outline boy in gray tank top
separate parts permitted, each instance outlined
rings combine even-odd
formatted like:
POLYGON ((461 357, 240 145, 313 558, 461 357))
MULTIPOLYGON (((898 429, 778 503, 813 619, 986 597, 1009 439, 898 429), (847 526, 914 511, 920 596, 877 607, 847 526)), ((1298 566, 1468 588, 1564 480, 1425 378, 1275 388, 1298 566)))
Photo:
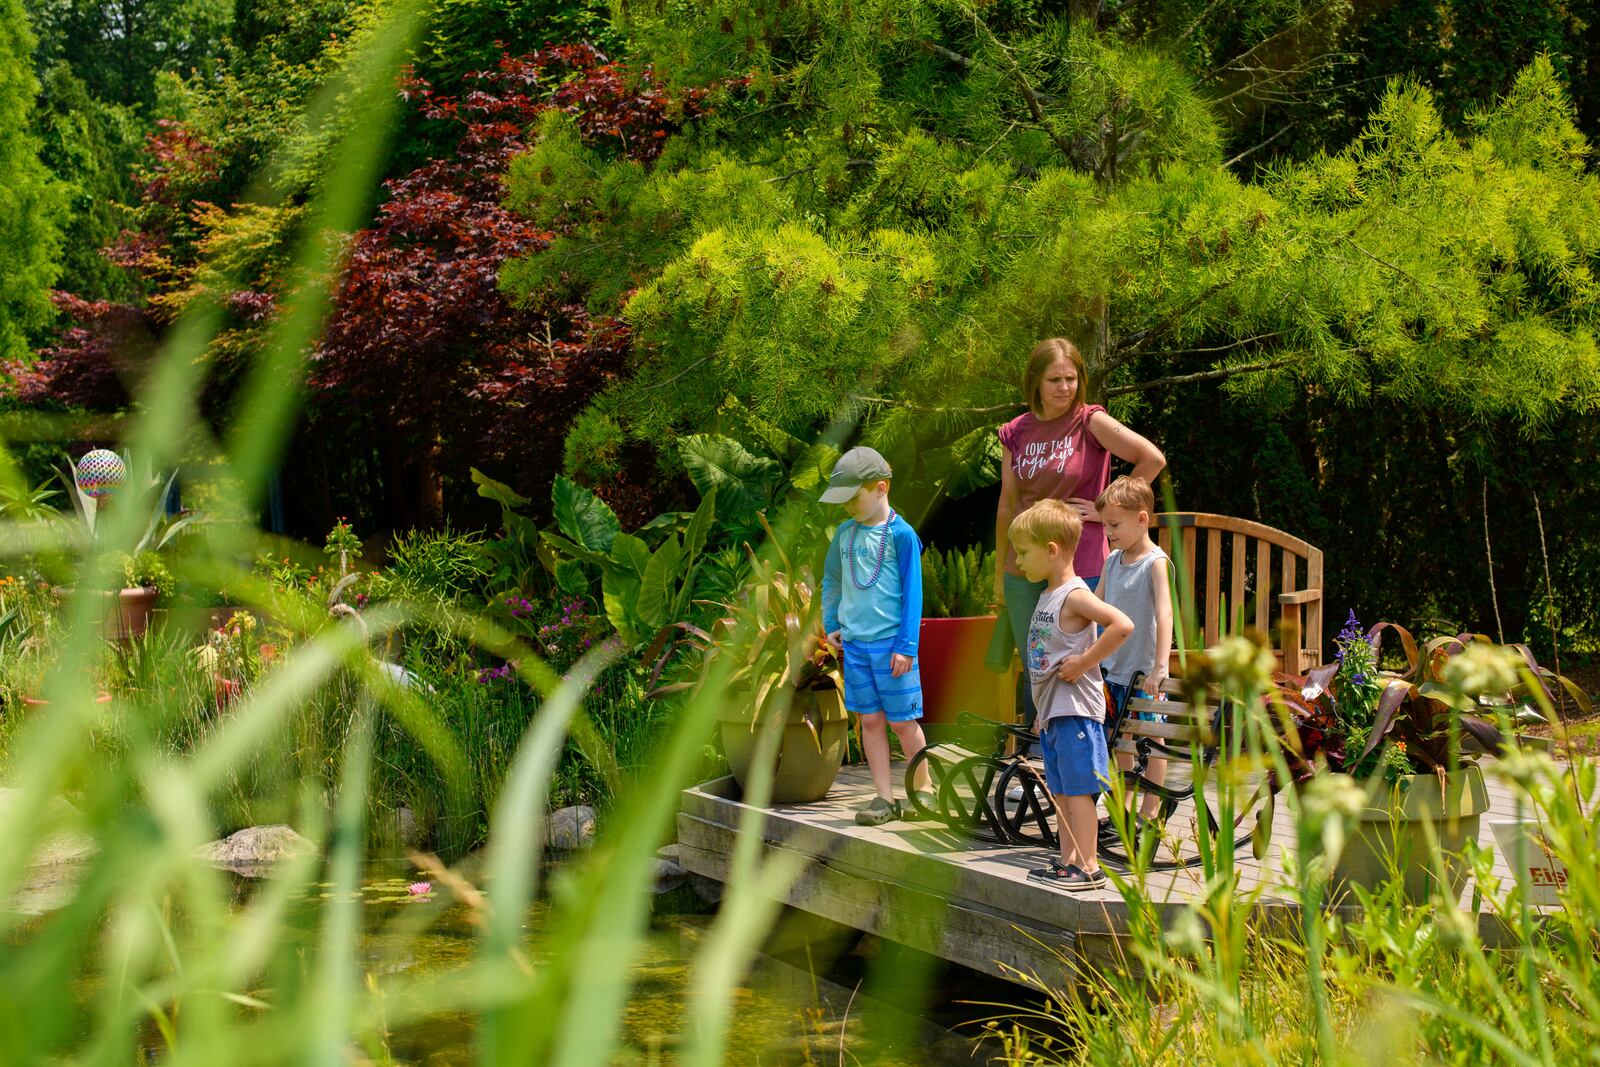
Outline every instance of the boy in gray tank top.
POLYGON ((1008 529, 1019 567, 1030 581, 1046 582, 1022 646, 1037 711, 1046 783, 1057 811, 1060 854, 1048 867, 1029 871, 1029 878, 1072 892, 1099 889, 1107 882, 1098 862, 1096 800, 1111 778, 1103 721, 1107 701, 1098 666, 1132 632, 1132 623, 1121 613, 1095 596, 1074 570, 1073 557, 1083 526, 1076 511, 1059 500, 1043 500, 1015 517, 1008 529))
MULTIPOLYGON (((1134 675, 1144 674, 1137 695, 1157 698, 1167 677, 1172 644, 1173 616, 1169 578, 1170 558, 1149 536, 1154 499, 1152 487, 1143 478, 1124 476, 1113 481, 1095 502, 1112 550, 1104 563, 1097 594, 1133 621, 1133 635, 1101 663, 1114 707, 1121 707, 1134 675)), ((1167 759, 1151 756, 1144 776, 1159 786, 1165 782, 1167 759)), ((1138 815, 1140 824, 1156 815, 1161 798, 1146 791, 1138 815)), ((1134 762, 1130 753, 1116 753, 1118 770, 1129 770, 1134 762)), ((1109 830, 1109 818, 1103 822, 1109 830)))

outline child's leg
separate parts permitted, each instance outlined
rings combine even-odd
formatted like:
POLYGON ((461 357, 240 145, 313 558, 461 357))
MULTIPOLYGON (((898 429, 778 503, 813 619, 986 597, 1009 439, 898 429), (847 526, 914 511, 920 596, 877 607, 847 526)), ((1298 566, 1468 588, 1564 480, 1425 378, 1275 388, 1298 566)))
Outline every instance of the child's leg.
MULTIPOLYGON (((1165 784, 1168 765, 1168 759, 1151 757, 1147 762, 1145 777, 1154 784, 1160 786, 1165 784)), ((1155 818, 1159 813, 1161 798, 1153 792, 1146 792, 1141 803, 1141 815, 1148 819, 1155 818)))
MULTIPOLYGON (((901 721, 893 721, 889 724, 893 729, 907 761, 912 760, 925 745, 925 737, 918 718, 901 721)), ((929 790, 931 781, 926 761, 920 766, 915 780, 911 787, 920 791, 929 790)))
POLYGON ((877 795, 887 801, 893 802, 891 759, 885 715, 881 712, 860 714, 862 744, 877 795))
POLYGON ((1058 822, 1061 832, 1063 862, 1076 865, 1088 874, 1098 870, 1096 796, 1092 795, 1055 796, 1058 812, 1058 822))
POLYGON ((1081 858, 1075 835, 1070 832, 1070 810, 1066 803, 1069 798, 1058 794, 1052 794, 1052 799, 1056 809, 1060 858, 1062 866, 1081 866, 1081 858))

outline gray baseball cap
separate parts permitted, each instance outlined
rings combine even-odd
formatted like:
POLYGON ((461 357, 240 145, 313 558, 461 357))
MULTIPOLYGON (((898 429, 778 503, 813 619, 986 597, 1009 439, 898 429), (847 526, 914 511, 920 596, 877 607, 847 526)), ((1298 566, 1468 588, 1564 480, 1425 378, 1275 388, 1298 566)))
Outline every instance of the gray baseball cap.
POLYGON ((820 501, 824 503, 841 504, 850 500, 863 483, 892 479, 892 469, 882 455, 872 448, 861 446, 847 451, 836 463, 829 480, 827 489, 821 494, 820 501))

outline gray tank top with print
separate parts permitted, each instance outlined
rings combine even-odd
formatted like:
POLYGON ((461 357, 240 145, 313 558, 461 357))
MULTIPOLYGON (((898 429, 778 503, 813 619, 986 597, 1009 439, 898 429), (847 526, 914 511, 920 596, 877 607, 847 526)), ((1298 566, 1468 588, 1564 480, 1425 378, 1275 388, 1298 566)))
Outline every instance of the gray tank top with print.
POLYGON ((1130 563, 1124 563, 1122 550, 1113 551, 1108 557, 1097 593, 1108 604, 1121 610, 1134 624, 1133 634, 1102 662, 1108 681, 1123 686, 1128 685, 1135 673, 1151 671, 1155 662, 1156 620, 1151 569, 1156 559, 1169 559, 1162 549, 1156 547, 1130 563))
POLYGON ((1063 681, 1056 672, 1063 659, 1086 651, 1095 639, 1095 625, 1089 624, 1074 633, 1062 632, 1059 621, 1069 593, 1075 588, 1089 590, 1083 579, 1075 577, 1055 590, 1046 589, 1041 595, 1031 620, 1027 637, 1026 658, 1037 716, 1037 727, 1041 732, 1050 720, 1059 717, 1083 717, 1103 721, 1105 709, 1104 691, 1098 668, 1093 668, 1074 682, 1063 681))

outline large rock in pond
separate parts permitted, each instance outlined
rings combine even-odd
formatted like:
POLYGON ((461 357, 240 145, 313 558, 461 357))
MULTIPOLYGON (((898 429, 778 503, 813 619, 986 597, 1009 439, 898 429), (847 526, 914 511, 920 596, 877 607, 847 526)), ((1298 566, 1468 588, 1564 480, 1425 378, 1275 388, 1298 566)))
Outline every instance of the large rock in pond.
POLYGON ((313 843, 285 824, 243 828, 226 838, 200 846, 195 852, 196 858, 250 877, 266 874, 276 862, 316 851, 313 843))
POLYGON ((547 845, 553 850, 570 852, 585 848, 592 844, 595 833, 595 810, 586 804, 559 808, 550 815, 547 845))

